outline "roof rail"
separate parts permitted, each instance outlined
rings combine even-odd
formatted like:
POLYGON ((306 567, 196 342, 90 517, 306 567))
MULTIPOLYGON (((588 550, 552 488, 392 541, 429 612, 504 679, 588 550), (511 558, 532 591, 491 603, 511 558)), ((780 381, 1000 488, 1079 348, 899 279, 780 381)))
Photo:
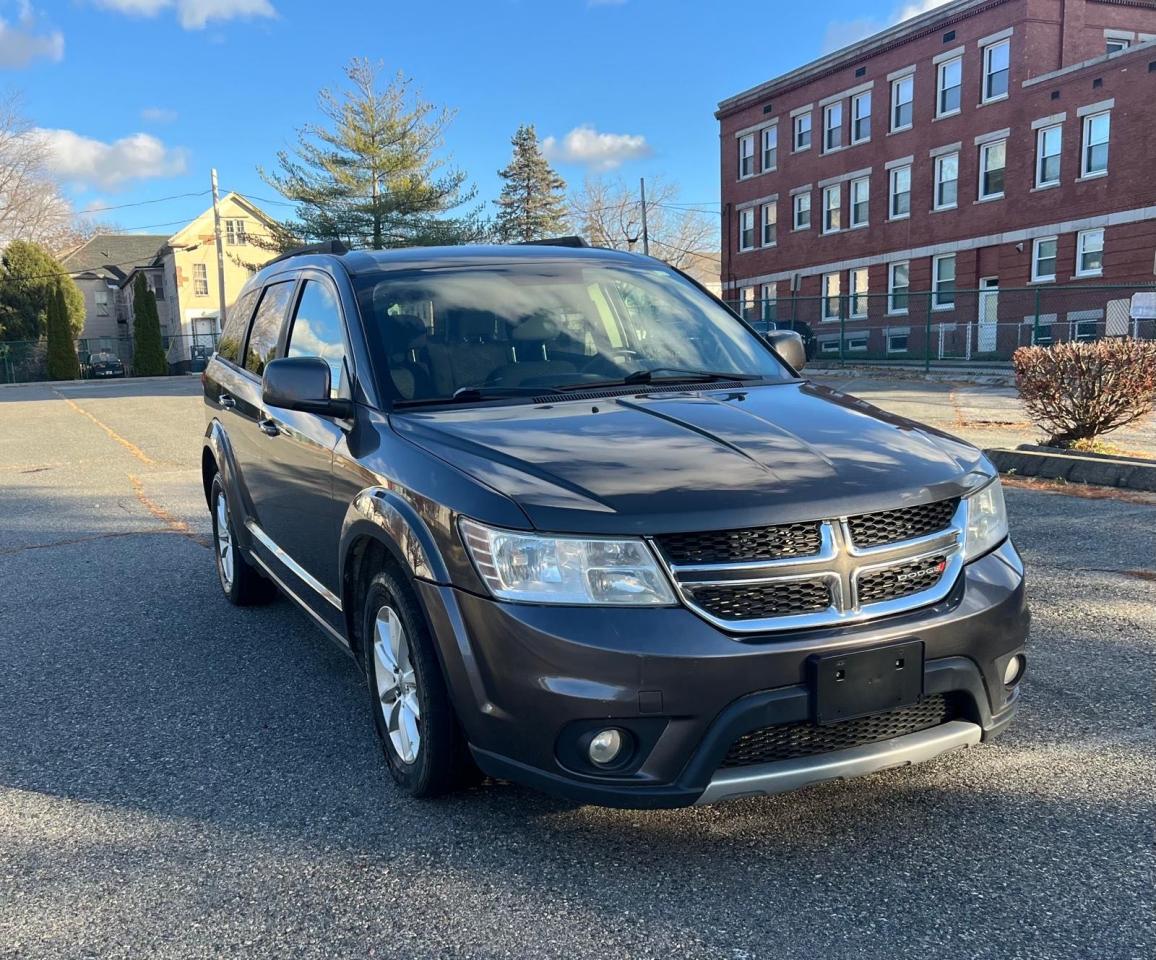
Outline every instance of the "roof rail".
POLYGON ((586 248, 590 246, 584 239, 579 236, 562 236, 564 237, 538 239, 536 240, 520 241, 517 245, 535 245, 580 248, 586 248))
POLYGON ((268 261, 264 266, 270 265, 290 259, 294 257, 312 254, 327 254, 339 256, 348 253, 349 249, 341 240, 331 239, 298 247, 291 249, 268 261))

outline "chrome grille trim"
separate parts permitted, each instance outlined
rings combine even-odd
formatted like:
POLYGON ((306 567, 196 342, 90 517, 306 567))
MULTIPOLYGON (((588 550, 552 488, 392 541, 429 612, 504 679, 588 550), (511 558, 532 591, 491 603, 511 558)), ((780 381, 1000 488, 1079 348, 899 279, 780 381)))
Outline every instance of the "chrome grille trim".
POLYGON ((652 540, 652 546, 665 567, 682 602, 703 619, 722 630, 733 633, 765 633, 839 625, 886 616, 939 602, 949 594, 963 569, 963 535, 966 524, 966 501, 961 500, 947 529, 912 539, 878 546, 858 548, 853 545, 848 516, 820 521, 821 543, 819 552, 810 556, 730 563, 681 565, 668 562, 659 547, 652 540), (832 604, 826 610, 748 620, 725 619, 715 616, 695 602, 695 590, 709 587, 753 586, 823 577, 830 585, 832 604), (861 575, 934 557, 945 557, 945 569, 932 587, 902 597, 860 605, 856 588, 861 575))

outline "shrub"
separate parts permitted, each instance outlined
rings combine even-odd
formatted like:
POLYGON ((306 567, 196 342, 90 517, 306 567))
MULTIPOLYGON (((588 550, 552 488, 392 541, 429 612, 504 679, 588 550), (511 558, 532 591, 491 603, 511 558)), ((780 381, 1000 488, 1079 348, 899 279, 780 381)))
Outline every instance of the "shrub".
POLYGON ((1138 420, 1151 411, 1156 400, 1156 341, 1138 341, 1122 337, 1091 342, 1063 342, 1047 347, 1022 347, 1015 352, 1013 359, 1019 393, 1029 415, 1048 435, 1047 444, 1066 448, 1081 440, 1088 440, 1138 420))
POLYGON ((159 376, 167 373, 167 362, 163 348, 163 344, 155 295, 149 287, 143 273, 138 273, 133 288, 134 338, 133 373, 137 376, 159 376))
POLYGON ((71 380, 78 379, 80 374, 78 359, 69 318, 65 291, 62 285, 57 285, 50 296, 47 307, 47 369, 50 380, 71 380))

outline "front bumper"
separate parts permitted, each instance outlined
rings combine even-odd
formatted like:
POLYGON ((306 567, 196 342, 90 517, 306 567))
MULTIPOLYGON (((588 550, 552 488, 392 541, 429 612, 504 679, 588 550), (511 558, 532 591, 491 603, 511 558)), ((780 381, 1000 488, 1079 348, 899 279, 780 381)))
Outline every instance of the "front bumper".
POLYGON ((1028 630, 1021 563, 1010 541, 963 570, 951 593, 940 603, 884 619, 835 628, 738 637, 721 632, 684 608, 620 609, 536 606, 500 603, 446 586, 419 583, 458 713, 478 764, 490 775, 515 780, 576 800, 622 807, 670 807, 780 790, 917 761, 994 736, 1012 719, 1019 688, 1006 688, 1001 680, 1008 658, 1022 650, 1028 630), (957 694, 967 715, 910 741, 905 737, 795 761, 720 770, 720 763, 738 736, 764 727, 809 721, 813 698, 807 680, 807 659, 816 653, 849 651, 912 638, 924 644, 924 694, 957 694), (595 770, 569 746, 584 731, 605 725, 609 720, 632 732, 637 748, 632 762, 616 770, 595 770))

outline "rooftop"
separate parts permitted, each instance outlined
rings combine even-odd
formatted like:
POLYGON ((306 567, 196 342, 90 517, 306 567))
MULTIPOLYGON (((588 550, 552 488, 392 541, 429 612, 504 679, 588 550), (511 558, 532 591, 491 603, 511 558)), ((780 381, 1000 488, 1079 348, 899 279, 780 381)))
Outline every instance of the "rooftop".
POLYGON ((69 274, 93 273, 104 278, 125 279, 135 268, 150 265, 157 260, 162 249, 169 241, 169 235, 120 234, 98 233, 63 257, 60 262, 69 274))

